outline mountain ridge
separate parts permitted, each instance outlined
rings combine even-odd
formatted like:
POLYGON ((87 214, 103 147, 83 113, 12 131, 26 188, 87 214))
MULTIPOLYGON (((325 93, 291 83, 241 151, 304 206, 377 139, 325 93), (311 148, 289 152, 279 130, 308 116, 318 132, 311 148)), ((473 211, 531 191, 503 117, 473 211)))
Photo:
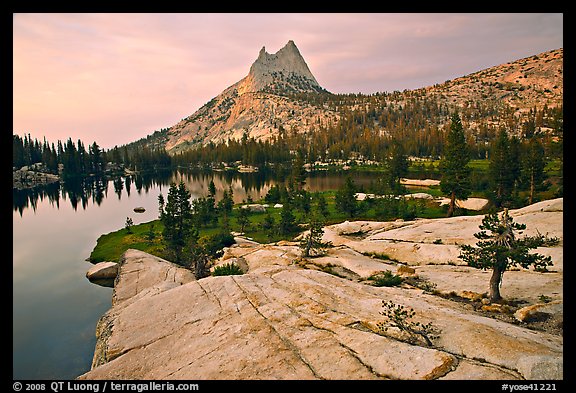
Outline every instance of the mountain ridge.
MULTIPOLYGON (((165 148, 172 155, 201 145, 225 143, 231 139, 239 140, 245 136, 261 141, 273 139, 285 131, 294 130, 300 133, 338 123, 345 111, 355 111, 368 107, 368 101, 378 98, 380 107, 385 107, 392 102, 402 107, 413 98, 434 99, 441 105, 454 109, 470 111, 477 107, 488 107, 500 117, 502 113, 512 112, 515 117, 522 117, 535 108, 561 106, 563 99, 563 47, 502 64, 447 81, 443 83, 412 90, 360 96, 350 104, 338 99, 347 95, 334 95, 319 85, 294 42, 290 40, 287 44, 275 53, 269 54, 263 46, 246 76, 226 89, 192 114, 156 136, 151 143, 165 148), (305 97, 324 97, 317 102, 309 99, 295 99, 305 97)), ((487 120, 493 124, 502 123, 502 119, 492 119, 487 120)), ((478 127, 477 120, 471 120, 470 127, 478 127)), ((484 116, 472 114, 472 119, 484 116)), ((441 128, 443 122, 436 125, 441 128)))

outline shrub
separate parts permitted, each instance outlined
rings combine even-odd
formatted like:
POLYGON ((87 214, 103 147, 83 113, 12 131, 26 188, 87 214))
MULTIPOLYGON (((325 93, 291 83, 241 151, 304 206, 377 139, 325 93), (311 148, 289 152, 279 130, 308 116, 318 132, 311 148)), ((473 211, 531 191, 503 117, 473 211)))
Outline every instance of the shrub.
POLYGON ((541 294, 538 298, 541 302, 546 303, 548 303, 552 301, 552 298, 543 294, 541 294))
POLYGON ((378 273, 371 276, 368 279, 373 281, 372 285, 379 287, 385 286, 388 287, 396 286, 402 283, 403 279, 398 275, 393 274, 391 271, 387 270, 382 273, 378 273))
POLYGON ((221 251, 224 247, 228 247, 235 243, 233 235, 228 232, 219 232, 219 233, 203 236, 199 242, 206 248, 206 250, 211 257, 215 258, 220 257, 221 251))
POLYGON ((132 234, 133 232, 132 233, 133 220, 129 217, 127 217, 125 223, 125 228, 127 232, 127 233, 132 234))
POLYGON ((238 275, 244 274, 244 273, 239 266, 233 263, 226 263, 226 264, 218 266, 215 267, 212 274, 214 276, 238 275))

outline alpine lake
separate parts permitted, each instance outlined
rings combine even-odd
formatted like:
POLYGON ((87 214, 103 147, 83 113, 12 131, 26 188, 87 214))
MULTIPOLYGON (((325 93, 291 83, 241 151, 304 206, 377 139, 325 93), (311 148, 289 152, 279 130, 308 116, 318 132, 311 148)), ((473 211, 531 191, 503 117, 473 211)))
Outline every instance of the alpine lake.
MULTIPOLYGON (((208 195, 208 185, 212 179, 216 187, 216 200, 220 199, 225 191, 232 187, 235 202, 242 202, 250 197, 255 201, 261 200, 276 182, 271 175, 260 173, 216 172, 196 172, 184 170, 175 170, 147 175, 129 175, 106 180, 86 178, 74 182, 56 183, 38 188, 23 190, 13 189, 13 380, 73 380, 90 369, 96 341, 95 332, 97 321, 111 306, 112 288, 93 284, 86 277, 86 272, 93 265, 87 260, 100 235, 124 228, 128 216, 135 225, 158 219, 158 195, 167 195, 170 183, 183 181, 194 199, 208 195), (133 210, 143 206, 144 212, 138 213, 133 210)), ((321 172, 308 175, 305 188, 310 191, 336 190, 346 181, 342 172, 321 172)), ((368 184, 378 175, 373 172, 355 172, 352 177, 357 185, 368 184)))

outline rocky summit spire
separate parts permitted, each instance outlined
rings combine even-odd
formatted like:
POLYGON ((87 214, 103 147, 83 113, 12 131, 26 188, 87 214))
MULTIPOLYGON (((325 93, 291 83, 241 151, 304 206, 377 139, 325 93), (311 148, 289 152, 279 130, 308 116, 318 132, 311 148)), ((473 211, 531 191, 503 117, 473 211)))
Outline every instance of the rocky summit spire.
POLYGON ((276 93, 315 91, 323 91, 308 67, 304 59, 295 44, 291 39, 286 45, 277 52, 273 54, 267 53, 264 45, 259 53, 258 57, 251 67, 248 76, 241 83, 238 90, 241 93, 262 91, 276 93))
POLYGON ((227 88, 191 115, 170 128, 166 134, 165 148, 172 153, 183 151, 196 144, 225 143, 230 140, 239 140, 245 135, 261 140, 267 140, 280 133, 280 128, 289 129, 299 129, 306 133, 318 124, 326 124, 338 120, 338 114, 329 109, 289 98, 291 93, 312 92, 328 92, 320 86, 311 72, 294 42, 290 40, 283 48, 272 54, 268 53, 264 45, 260 50, 257 58, 252 65, 247 76, 227 88), (313 123, 304 119, 314 119, 313 123))

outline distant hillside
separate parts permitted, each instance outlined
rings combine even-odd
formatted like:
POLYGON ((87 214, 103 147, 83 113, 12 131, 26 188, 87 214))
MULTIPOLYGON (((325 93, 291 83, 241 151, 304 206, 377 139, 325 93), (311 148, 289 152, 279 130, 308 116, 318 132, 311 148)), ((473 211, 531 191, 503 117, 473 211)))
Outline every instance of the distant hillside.
POLYGON ((542 108, 545 104, 549 107, 556 107, 562 104, 563 98, 563 48, 550 51, 493 67, 451 80, 439 85, 424 88, 425 95, 432 97, 439 97, 448 103, 462 107, 466 105, 486 101, 505 103, 515 110, 517 114, 524 113, 534 108, 542 108))

